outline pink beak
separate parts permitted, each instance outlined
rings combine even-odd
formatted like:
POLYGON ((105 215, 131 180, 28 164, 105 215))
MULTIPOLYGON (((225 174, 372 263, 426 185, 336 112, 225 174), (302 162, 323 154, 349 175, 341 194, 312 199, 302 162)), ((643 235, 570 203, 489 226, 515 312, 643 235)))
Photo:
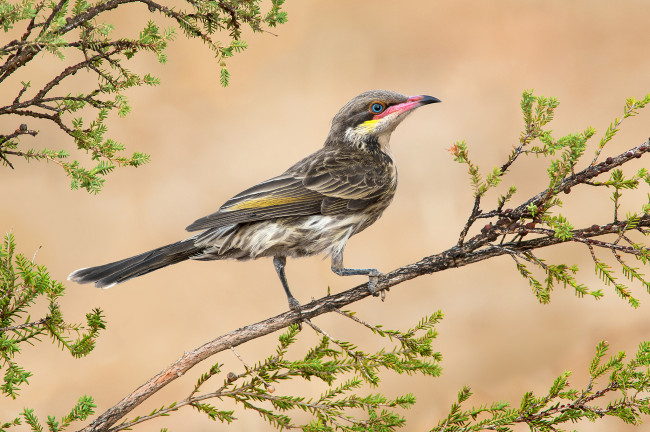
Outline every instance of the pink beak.
POLYGON ((437 103, 441 102, 439 99, 431 96, 423 95, 416 95, 408 98, 407 101, 400 104, 391 106, 381 113, 374 116, 373 119, 377 120, 387 116, 394 113, 404 113, 421 106, 433 103, 437 103))

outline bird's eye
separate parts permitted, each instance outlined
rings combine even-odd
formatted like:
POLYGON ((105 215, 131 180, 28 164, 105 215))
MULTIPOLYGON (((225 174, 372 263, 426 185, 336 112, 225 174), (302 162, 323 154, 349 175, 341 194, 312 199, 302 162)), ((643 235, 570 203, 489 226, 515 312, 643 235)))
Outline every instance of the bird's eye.
POLYGON ((371 104, 370 109, 373 113, 378 114, 384 111, 385 107, 382 103, 376 102, 371 104))

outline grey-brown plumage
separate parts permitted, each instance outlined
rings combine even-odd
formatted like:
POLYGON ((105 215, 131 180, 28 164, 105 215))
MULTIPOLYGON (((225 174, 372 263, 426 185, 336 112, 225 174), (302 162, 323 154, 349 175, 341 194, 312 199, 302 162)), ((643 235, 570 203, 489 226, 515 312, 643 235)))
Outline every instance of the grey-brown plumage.
POLYGON ((81 283, 94 282, 95 286, 105 288, 185 260, 253 259, 266 256, 274 256, 274 264, 288 298, 290 307, 295 308, 300 305, 290 293, 284 272, 286 258, 323 254, 332 256, 332 270, 339 275, 369 275, 371 292, 375 278, 381 274, 376 269, 348 269, 343 266, 343 250, 348 239, 376 221, 393 199, 397 183, 397 172, 388 147, 391 133, 414 108, 440 101, 430 96, 405 96, 394 92, 377 90, 363 93, 346 104, 334 117, 330 132, 323 147, 294 165, 281 175, 260 183, 229 199, 217 212, 197 220, 187 227, 187 231, 202 231, 192 237, 136 256, 101 266, 81 269, 70 274, 69 279, 81 283))

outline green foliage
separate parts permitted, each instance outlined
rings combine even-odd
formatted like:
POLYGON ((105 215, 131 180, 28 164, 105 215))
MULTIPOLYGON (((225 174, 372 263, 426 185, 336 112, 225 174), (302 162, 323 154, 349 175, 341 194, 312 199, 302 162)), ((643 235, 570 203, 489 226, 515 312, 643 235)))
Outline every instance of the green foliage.
MULTIPOLYGON (((94 409, 96 406, 92 398, 88 396, 81 396, 78 400, 72 410, 59 421, 53 416, 48 416, 46 423, 48 432, 64 432, 74 422, 84 421, 90 416, 94 414, 94 409)), ((36 432, 40 432, 45 430, 38 418, 34 413, 34 409, 25 408, 19 417, 17 417, 11 422, 0 424, 0 432, 10 432, 13 426, 21 425, 23 420, 29 426, 31 431, 36 432)))
MULTIPOLYGON (((472 185, 474 189, 474 197, 482 197, 490 188, 496 187, 500 183, 502 174, 501 168, 496 167, 487 175, 485 181, 480 174, 478 166, 472 163, 469 157, 467 145, 464 141, 459 141, 449 149, 450 153, 454 156, 454 160, 459 163, 466 164, 469 172, 472 185)), ((511 192, 512 195, 516 189, 511 192)))
MULTIPOLYGON (((540 303, 549 303, 552 290, 559 284, 572 287, 579 298, 588 295, 596 299, 603 297, 601 290, 592 290, 576 280, 577 265, 549 264, 534 254, 532 250, 542 245, 554 244, 549 241, 578 243, 588 250, 594 263, 596 273, 605 286, 613 287, 616 294, 635 308, 641 303, 632 295, 631 282, 650 292, 650 282, 639 268, 628 264, 628 255, 646 265, 650 258, 650 248, 636 238, 647 236, 648 216, 650 212, 650 198, 638 211, 627 210, 624 220, 620 216, 625 192, 649 186, 648 169, 642 168, 633 173, 625 173, 620 166, 631 159, 643 157, 650 147, 650 139, 632 149, 598 162, 602 150, 618 131, 622 120, 616 119, 610 126, 598 145, 595 158, 580 172, 578 166, 583 161, 589 140, 596 134, 593 127, 556 139, 546 126, 553 117, 558 104, 557 100, 536 96, 526 91, 521 99, 525 128, 520 137, 520 145, 516 147, 497 175, 504 177, 518 157, 531 155, 548 159, 548 186, 532 198, 513 208, 503 210, 505 203, 511 201, 515 191, 514 186, 498 198, 495 209, 485 213, 480 207, 479 168, 468 160, 465 142, 454 151, 455 160, 469 164, 475 190, 475 206, 463 233, 479 218, 498 218, 494 225, 488 224, 470 243, 509 254, 513 259, 520 274, 527 280, 540 303), (578 228, 556 210, 578 186, 611 188, 612 218, 609 223, 578 228), (607 253, 609 260, 601 258, 601 251, 607 253), (607 178, 597 178, 606 174, 607 178)), ((465 409, 464 404, 471 395, 469 388, 463 388, 448 415, 432 431, 476 431, 483 430, 512 431, 515 424, 524 423, 533 431, 560 431, 580 420, 594 421, 605 416, 616 417, 629 424, 639 424, 643 416, 650 414, 648 393, 650 389, 650 342, 642 342, 634 359, 625 364, 625 354, 620 352, 603 362, 608 346, 603 341, 598 347, 589 369, 590 381, 584 389, 570 388, 569 371, 556 378, 546 395, 538 397, 532 392, 525 393, 518 407, 502 402, 465 409), (598 381, 608 380, 598 388, 598 381)), ((650 94, 641 100, 627 99, 623 119, 636 115, 650 100, 650 94)), ((463 245, 464 233, 458 245, 463 245)))
POLYGON ((615 157, 610 157, 597 164, 602 149, 614 136, 619 129, 622 120, 635 115, 650 102, 650 94, 641 100, 627 99, 622 119, 616 119, 609 127, 598 145, 595 158, 580 172, 577 168, 587 150, 589 141, 597 132, 590 126, 583 131, 556 138, 548 127, 559 104, 558 99, 535 95, 530 91, 524 91, 521 103, 524 125, 518 145, 509 156, 506 162, 483 180, 478 166, 468 159, 468 145, 463 140, 450 149, 455 161, 467 164, 474 189, 475 206, 459 242, 460 246, 471 225, 479 218, 498 218, 494 225, 488 224, 481 232, 487 241, 494 241, 501 235, 500 243, 488 246, 507 253, 514 259, 518 271, 529 283, 540 303, 549 303, 551 291, 557 283, 572 287, 579 298, 588 295, 598 300, 604 294, 599 290, 591 290, 574 278, 579 267, 565 264, 552 265, 537 257, 531 251, 515 252, 511 246, 519 246, 524 236, 532 234, 536 236, 531 242, 551 237, 562 242, 577 242, 587 247, 594 262, 596 272, 606 286, 612 286, 617 295, 634 307, 639 307, 639 300, 633 296, 631 288, 616 277, 616 271, 596 254, 596 248, 608 251, 617 262, 624 277, 650 291, 650 282, 638 269, 627 264, 621 255, 628 254, 646 264, 650 255, 650 248, 630 236, 635 232, 644 236, 648 233, 640 225, 642 218, 650 213, 650 196, 638 212, 628 211, 624 221, 619 218, 624 192, 650 185, 650 174, 645 167, 628 176, 619 166, 629 160, 641 157, 650 147, 649 141, 615 157), (481 199, 490 188, 496 188, 518 158, 524 156, 545 157, 548 161, 547 172, 549 180, 547 187, 532 198, 513 209, 503 209, 505 204, 512 201, 517 188, 512 186, 498 198, 495 209, 485 213, 480 207, 481 199), (556 211, 570 195, 572 188, 583 186, 612 188, 613 218, 609 224, 578 228, 564 215, 556 211), (544 273, 543 278, 527 267, 525 261, 544 273), (613 234, 609 241, 595 240, 591 237, 613 234), (608 179, 599 180, 598 176, 609 172, 608 179), (508 243, 508 234, 513 236, 508 243))
POLYGON ((75 357, 82 357, 91 352, 100 331, 106 327, 101 310, 96 309, 86 314, 86 325, 66 323, 57 301, 66 293, 63 284, 52 279, 44 266, 39 266, 21 254, 16 254, 13 234, 7 234, 0 249, 0 365, 4 372, 4 383, 0 386, 0 390, 4 395, 16 399, 21 386, 27 383, 32 374, 18 364, 17 358, 23 344, 35 344, 44 334, 60 347, 68 351, 75 357), (47 301, 47 315, 33 322, 29 312, 39 299, 47 301))
MULTIPOLYGON (((167 61, 165 50, 174 39, 176 30, 172 27, 162 30, 151 19, 135 38, 117 38, 112 35, 114 25, 98 20, 127 2, 89 2, 85 0, 49 2, 25 0, 15 4, 0 2, 0 25, 6 32, 14 28, 24 28, 22 40, 14 40, 0 47, 0 81, 6 101, 0 101, 0 116, 37 122, 49 121, 73 139, 77 149, 90 155, 91 165, 75 160, 69 161, 70 151, 44 148, 24 148, 19 139, 25 135, 37 136, 38 131, 25 124, 17 124, 13 132, 0 133, 0 162, 13 168, 10 158, 22 158, 29 161, 48 161, 60 166, 71 180, 71 187, 97 193, 103 186, 106 176, 118 166, 137 167, 149 162, 149 156, 138 151, 126 156, 124 145, 106 137, 106 120, 112 111, 122 118, 132 110, 124 91, 133 87, 159 85, 159 80, 148 73, 136 74, 128 69, 128 62, 139 53, 148 52, 153 54, 162 65, 167 61), (14 94, 6 80, 16 72, 26 73, 29 67, 39 68, 37 55, 43 52, 53 55, 62 61, 60 70, 55 71, 41 89, 32 89, 31 82, 24 82, 14 94), (98 79, 93 88, 73 94, 65 93, 60 89, 80 71, 89 72, 98 79)), ((152 1, 135 0, 151 12, 172 21, 189 39, 199 39, 214 53, 219 70, 219 79, 224 87, 231 81, 226 60, 248 47, 241 34, 246 27, 257 33, 286 22, 286 12, 282 11, 283 0, 271 0, 268 12, 262 13, 261 0, 241 2, 237 1, 186 0, 187 10, 176 10, 152 1), (227 34, 227 42, 215 41, 215 34, 227 34)))
POLYGON ((506 203, 512 199, 517 190, 515 186, 511 185, 505 195, 501 195, 498 200, 498 205, 497 207, 500 212, 501 210, 506 203))
POLYGON ((560 214, 556 215, 549 216, 545 221, 548 226, 554 231, 554 236, 564 241, 571 239, 573 235, 572 232, 574 228, 565 217, 560 214))
POLYGON ((642 342, 634 358, 625 363, 625 353, 620 352, 609 358, 604 364, 602 361, 608 350, 608 344, 603 341, 597 345, 596 354, 589 367, 589 382, 584 389, 571 388, 569 380, 570 372, 563 373, 554 380, 546 395, 537 398, 531 390, 522 397, 519 407, 515 408, 503 401, 463 410, 463 406, 472 394, 467 386, 459 392, 457 400, 451 407, 449 415, 430 431, 436 432, 448 431, 461 432, 496 430, 502 432, 511 432, 516 424, 524 423, 533 431, 565 431, 564 427, 585 419, 593 422, 605 416, 616 417, 628 424, 638 425, 644 416, 650 414, 650 399, 648 395, 650 388, 650 342, 642 342), (598 386, 604 377, 606 382, 598 386))
POLYGON ((525 128, 520 137, 520 143, 527 143, 534 139, 544 136, 547 133, 542 128, 554 118, 555 110, 559 104, 559 101, 553 97, 548 98, 543 96, 534 96, 532 90, 528 90, 523 93, 520 105, 523 113, 525 128))
POLYGON ((608 127, 603 137, 600 141, 594 158, 594 162, 596 161, 606 144, 612 140, 612 139, 618 131, 623 120, 638 114, 638 110, 644 108, 650 101, 650 94, 648 94, 640 101, 633 98, 627 98, 622 119, 616 118, 608 127))
POLYGON ((522 276, 528 281, 530 286, 533 288, 533 292, 540 303, 545 304, 550 303, 550 294, 558 283, 562 284, 565 289, 568 285, 573 288, 577 296, 581 297, 589 295, 596 299, 600 299, 603 295, 600 290, 592 290, 577 281, 574 276, 578 271, 578 267, 574 265, 570 266, 563 264, 557 265, 547 264, 541 259, 537 257, 531 252, 528 252, 512 256, 515 260, 517 269, 522 276), (545 276, 543 283, 517 258, 520 257, 533 264, 544 272, 545 276))
POLYGON ((375 334, 387 339, 394 344, 390 349, 383 348, 373 353, 365 352, 352 342, 332 339, 312 323, 307 321, 321 336, 319 342, 299 358, 289 358, 289 352, 300 336, 301 330, 297 325, 292 325, 278 338, 279 342, 274 354, 252 366, 244 364, 244 370, 238 374, 230 372, 217 389, 203 394, 202 389, 206 383, 221 372, 221 365, 215 365, 198 379, 190 395, 185 399, 157 409, 148 414, 118 425, 118 429, 125 429, 147 420, 166 415, 184 406, 190 406, 214 421, 230 423, 236 419, 232 410, 224 410, 205 402, 205 400, 230 398, 246 410, 254 410, 270 425, 277 429, 300 428, 305 431, 390 431, 404 425, 404 418, 395 412, 396 408, 407 408, 415 403, 415 397, 411 394, 390 398, 380 393, 358 394, 363 386, 377 387, 380 383, 382 371, 429 376, 438 376, 440 372, 440 354, 433 351, 431 345, 437 334, 434 327, 442 318, 442 313, 438 312, 421 320, 417 325, 406 331, 391 330, 363 322, 351 312, 338 311, 340 314, 363 325, 375 334), (284 382, 291 379, 321 380, 330 387, 318 397, 287 395, 274 395, 276 388, 281 389, 284 382), (312 420, 302 425, 295 425, 291 416, 292 412, 306 412, 312 415, 312 420))

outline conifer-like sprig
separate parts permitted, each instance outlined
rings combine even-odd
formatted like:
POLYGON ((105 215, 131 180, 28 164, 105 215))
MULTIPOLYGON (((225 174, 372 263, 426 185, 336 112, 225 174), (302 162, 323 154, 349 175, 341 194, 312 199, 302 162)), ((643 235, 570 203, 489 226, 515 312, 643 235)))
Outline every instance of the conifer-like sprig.
POLYGON ((149 156, 138 151, 126 156, 124 145, 106 137, 108 114, 115 111, 120 118, 125 116, 132 110, 124 91, 136 86, 155 86, 161 82, 150 74, 136 74, 128 69, 129 60, 141 52, 151 52, 162 65, 167 61, 165 49, 175 38, 174 26, 163 30, 151 19, 135 38, 119 38, 112 36, 113 24, 100 21, 109 11, 130 3, 139 4, 151 13, 161 15, 179 28, 189 38, 198 38, 214 53, 219 69, 219 78, 223 86, 229 85, 230 74, 227 69, 227 59, 247 48, 241 34, 244 28, 258 32, 285 22, 286 14, 282 9, 283 0, 271 0, 268 13, 263 12, 259 0, 241 2, 232 0, 186 0, 187 10, 176 10, 152 0, 111 0, 92 2, 85 0, 47 2, 36 0, 25 0, 16 4, 0 2, 0 26, 7 32, 14 28, 24 28, 21 38, 13 40, 0 47, 0 92, 7 100, 0 100, 0 115, 15 119, 15 131, 0 131, 0 163, 13 168, 12 159, 20 158, 30 161, 48 161, 60 166, 69 178, 73 189, 82 188, 95 194, 101 189, 107 175, 119 166, 139 166, 149 161, 149 156), (27 148, 21 145, 20 138, 26 135, 34 137, 43 123, 49 121, 74 140, 76 148, 90 155, 91 165, 75 160, 69 161, 72 152, 63 149, 27 148), (60 70, 53 72, 48 82, 39 89, 33 89, 31 81, 23 82, 16 90, 8 79, 16 73, 25 73, 29 67, 38 67, 38 53, 49 53, 62 61, 60 70), (97 78, 95 85, 72 95, 62 89, 83 71, 97 78), (222 33, 227 34, 227 42, 216 41, 215 36, 222 33))
MULTIPOLYGON (((49 432, 63 432, 69 429, 72 423, 86 420, 90 416, 94 414, 94 410, 96 406, 92 398, 85 395, 80 397, 69 413, 58 420, 53 416, 48 416, 45 423, 49 432)), ((25 407, 18 417, 9 422, 0 423, 0 432, 10 432, 15 429, 14 426, 19 426, 24 423, 29 426, 31 431, 40 432, 46 430, 33 409, 25 407)))
POLYGON ((243 371, 228 373, 216 390, 208 387, 221 372, 221 365, 215 365, 199 377, 188 397, 113 427, 111 431, 125 430, 145 421, 166 415, 185 406, 191 406, 215 422, 230 423, 236 420, 234 411, 221 409, 206 401, 230 398, 246 410, 253 410, 272 426, 280 430, 297 428, 308 431, 390 431, 402 426, 405 419, 394 410, 408 408, 416 402, 413 394, 406 394, 392 399, 380 393, 358 394, 364 386, 377 387, 381 378, 380 371, 390 371, 409 374, 417 373, 427 376, 439 376, 440 354, 430 348, 437 334, 434 327, 442 318, 442 313, 438 312, 422 319, 417 325, 406 331, 384 329, 380 326, 369 324, 348 311, 339 311, 342 315, 367 328, 373 333, 399 342, 390 349, 383 348, 373 353, 367 352, 349 341, 335 340, 323 330, 307 320, 309 324, 320 337, 319 342, 298 359, 289 358, 291 348, 301 334, 300 326, 294 324, 279 336, 275 354, 253 365, 249 364, 232 348, 243 367, 243 371), (321 379, 330 387, 318 396, 282 395, 283 383, 288 380, 297 379, 311 380, 312 378, 321 379), (312 420, 303 424, 296 424, 292 418, 292 412, 302 411, 311 414, 312 420), (364 419, 356 410, 365 412, 364 419))
POLYGON ((86 314, 85 325, 67 323, 57 302, 65 293, 64 285, 52 279, 44 266, 37 265, 22 254, 16 253, 14 236, 9 232, 0 246, 0 369, 5 374, 0 390, 4 395, 16 399, 20 389, 33 374, 19 365, 18 357, 25 344, 33 344, 46 335, 62 349, 69 351, 74 357, 81 357, 90 353, 101 330, 106 327, 102 311, 97 308, 86 314), (33 320, 29 314, 29 310, 40 297, 47 299, 48 311, 45 317, 33 320))
POLYGON ((594 421, 605 416, 617 417, 625 423, 637 425, 642 421, 642 417, 650 414, 650 342, 642 342, 634 357, 625 364, 625 352, 618 352, 603 363, 609 347, 608 343, 601 341, 596 348, 596 353, 588 369, 589 377, 587 385, 583 389, 572 388, 569 379, 572 372, 564 372, 554 380, 546 395, 538 397, 531 391, 524 394, 518 407, 512 407, 508 402, 500 401, 487 405, 463 409, 464 404, 471 396, 471 390, 466 386, 458 393, 457 402, 453 403, 447 417, 430 431, 435 432, 465 432, 489 430, 496 430, 502 432, 511 432, 517 424, 525 424, 533 431, 555 432, 566 431, 565 427, 572 427, 574 423, 583 419, 594 421))
POLYGON ((630 256, 645 263, 650 251, 637 237, 646 235, 646 228, 650 223, 650 205, 646 204, 637 210, 628 210, 623 220, 620 215, 625 191, 638 189, 650 184, 650 176, 647 169, 641 168, 629 176, 620 166, 635 158, 642 158, 650 149, 650 140, 620 154, 608 157, 604 161, 596 163, 603 149, 613 138, 623 120, 636 114, 650 102, 650 94, 641 100, 627 99, 622 119, 616 119, 609 127, 598 145, 596 157, 581 171, 579 165, 588 148, 588 142, 597 133, 591 126, 578 133, 572 133, 556 139, 547 127, 554 116, 559 103, 556 99, 533 95, 530 90, 523 93, 521 106, 525 125, 517 145, 501 168, 496 168, 483 180, 478 165, 470 161, 466 142, 458 142, 451 150, 454 160, 467 165, 474 188, 474 204, 471 214, 461 232, 457 246, 461 250, 491 249, 511 255, 519 273, 528 281, 540 303, 547 303, 556 284, 572 287, 579 298, 588 295, 598 300, 604 293, 599 289, 591 290, 576 280, 578 266, 570 264, 550 265, 530 251, 522 250, 522 246, 526 244, 536 247, 550 237, 563 242, 574 242, 586 245, 594 263, 596 272, 606 286, 612 286, 617 295, 634 307, 638 307, 639 301, 632 293, 632 289, 618 277, 609 262, 617 264, 624 277, 648 290, 650 283, 639 269, 628 264, 623 256, 630 256), (547 172, 549 181, 545 189, 514 208, 504 209, 505 204, 514 201, 516 186, 511 186, 499 197, 493 210, 485 211, 481 209, 481 200, 490 189, 497 188, 503 177, 516 168, 514 164, 519 157, 531 156, 548 158, 547 172), (571 196, 572 190, 581 186, 611 188, 612 218, 609 222, 585 227, 576 227, 567 216, 557 211, 571 196), (466 241, 469 231, 478 219, 492 219, 476 236, 466 241), (545 275, 543 280, 526 265, 531 264, 545 275), (609 252, 609 260, 602 260, 598 251, 609 252))

